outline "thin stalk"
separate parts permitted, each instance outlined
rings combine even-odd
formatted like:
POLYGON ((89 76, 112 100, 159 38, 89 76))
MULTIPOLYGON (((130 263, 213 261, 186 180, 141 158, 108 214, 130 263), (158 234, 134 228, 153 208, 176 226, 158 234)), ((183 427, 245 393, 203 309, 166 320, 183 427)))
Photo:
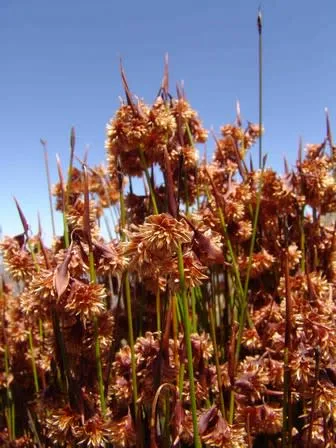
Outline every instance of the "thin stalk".
POLYGON ((99 333, 98 320, 96 316, 94 319, 94 326, 95 348, 95 354, 96 362, 97 376, 99 388, 101 407, 102 414, 105 415, 106 413, 106 407, 104 387, 103 373, 102 371, 101 356, 99 340, 99 333))
POLYGON ((304 274, 305 270, 305 262, 306 258, 305 251, 305 241, 304 222, 304 207, 302 207, 302 209, 300 213, 300 219, 299 223, 300 229, 300 247, 302 256, 301 259, 301 270, 304 274))
POLYGON ((125 242, 126 240, 126 236, 124 230, 126 226, 126 213, 125 200, 122 192, 120 192, 120 237, 122 242, 125 242))
MULTIPOLYGON (((7 401, 4 405, 9 437, 9 441, 15 439, 15 418, 13 418, 13 411, 15 414, 14 402, 11 388, 9 384, 8 384, 6 389, 7 401)), ((4 361, 6 378, 9 379, 9 352, 7 340, 5 319, 6 301, 5 297, 3 293, 3 278, 0 274, 0 300, 3 304, 2 315, 2 324, 4 348, 4 361)))
POLYGON ((233 422, 234 411, 234 407, 235 401, 234 402, 235 394, 235 393, 232 389, 230 395, 229 411, 229 415, 228 420, 229 424, 232 424, 233 422))
POLYGON ((64 243, 66 248, 68 248, 70 244, 69 236, 69 232, 67 219, 66 214, 67 213, 63 212, 62 220, 63 220, 64 238, 64 243))
POLYGON ((185 369, 185 365, 183 361, 180 365, 178 377, 178 381, 179 393, 180 398, 182 401, 183 391, 184 377, 185 369))
MULTIPOLYGON (((249 325, 253 327, 253 324, 249 317, 247 306, 247 300, 249 280, 252 266, 252 259, 255 245, 258 222, 261 200, 261 194, 262 188, 261 181, 260 179, 257 197, 256 209, 254 215, 252 236, 251 240, 249 256, 249 260, 243 293, 239 323, 238 339, 236 346, 235 357, 236 363, 238 362, 241 345, 242 336, 245 325, 246 318, 249 318, 249 325)), ((262 146, 262 16, 259 10, 257 22, 259 38, 259 128, 260 132, 259 143, 259 167, 262 177, 265 165, 265 160, 263 163, 262 146)))
MULTIPOLYGON (((97 283, 97 280, 94 262, 94 257, 91 236, 90 223, 89 219, 90 215, 89 191, 88 178, 87 173, 87 169, 85 165, 83 165, 84 177, 84 221, 83 228, 88 240, 89 254, 89 265, 90 279, 91 283, 97 283)), ((102 414, 105 415, 106 413, 106 407, 102 366, 99 338, 98 320, 96 316, 93 321, 94 325, 95 356, 96 362, 97 376, 99 389, 100 401, 102 414)), ((71 166, 71 159, 73 158, 74 142, 72 139, 74 139, 74 134, 72 129, 71 140, 72 156, 70 159, 70 168, 71 166)))
POLYGON ((89 265, 90 279, 91 283, 97 283, 97 279, 96 275, 94 262, 94 258, 92 250, 89 250, 89 265))
MULTIPOLYGON (((9 433, 10 440, 14 440, 15 438, 15 411, 13 398, 11 389, 9 385, 8 385, 6 389, 7 397, 6 411, 7 417, 8 435, 9 433), (14 413, 14 419, 13 416, 13 411, 14 413)), ((9 364, 8 347, 6 343, 4 350, 4 360, 6 377, 8 380, 9 376, 9 364)))
POLYGON ((320 366, 320 349, 318 346, 315 351, 315 371, 314 386, 312 400, 310 416, 308 438, 307 447, 309 448, 311 447, 312 439, 313 425, 316 407, 316 397, 318 382, 320 366))
POLYGON ((238 265, 234 251, 227 231, 227 227, 224 216, 223 212, 220 206, 217 205, 218 213, 225 238, 228 247, 231 260, 232 261, 233 269, 238 286, 240 300, 242 300, 244 292, 242 284, 238 265))
POLYGON ((150 193, 151 200, 153 208, 154 214, 158 214, 158 209, 157 205, 154 191, 150 175, 147 168, 145 157, 144 153, 142 148, 139 148, 140 159, 144 170, 146 179, 150 193))
MULTIPOLYGON (((288 249, 286 246, 284 257, 285 284, 286 304, 286 319, 285 336, 284 359, 284 393, 283 416, 283 423, 282 444, 283 448, 292 446, 292 429, 291 406, 291 375, 289 361, 289 356, 291 352, 292 344, 291 336, 292 332, 293 311, 292 311, 291 288, 289 274, 288 249)), ((287 240, 285 245, 287 246, 287 240)))
POLYGON ((53 305, 51 309, 52 321, 53 329, 55 337, 56 345, 57 349, 57 353, 60 357, 61 364, 61 369, 57 366, 60 373, 60 377, 58 377, 60 384, 61 388, 64 389, 64 385, 62 384, 62 380, 66 381, 65 382, 65 389, 68 395, 69 402, 70 400, 70 389, 69 391, 70 380, 69 365, 63 335, 61 329, 59 318, 58 314, 54 305, 53 305))
POLYGON ((162 383, 158 388, 155 394, 154 399, 152 405, 150 423, 150 437, 151 441, 150 446, 153 447, 158 447, 156 440, 156 433, 157 413, 157 406, 160 395, 163 389, 168 389, 171 391, 174 398, 176 397, 176 386, 173 385, 169 383, 162 383))
POLYGON ((65 211, 67 211, 68 204, 71 191, 71 186, 72 176, 73 164, 75 148, 75 132, 74 127, 71 128, 70 143, 70 156, 68 170, 68 174, 66 190, 65 201, 65 211))
POLYGON ((128 273, 126 273, 124 286, 125 288, 126 303, 129 339, 129 343, 131 351, 131 359, 132 381, 133 399, 134 403, 135 415, 137 415, 137 401, 138 397, 137 388, 136 363, 134 347, 134 341, 133 324, 131 304, 131 292, 129 278, 128 273))
POLYGON ((16 438, 16 427, 15 423, 16 419, 15 408, 15 404, 14 400, 12 400, 10 410, 11 408, 11 419, 12 437, 14 441, 16 438))
POLYGON ((217 380, 219 393, 220 403, 220 409, 223 417, 225 418, 225 408, 223 395, 222 384, 222 380, 219 361, 218 354, 218 350, 216 337, 215 322, 213 307, 211 301, 211 297, 210 299, 209 306, 210 328, 210 332, 212 340, 214 350, 214 354, 216 367, 217 380))
POLYGON ((196 184, 196 200, 197 210, 200 210, 200 195, 199 186, 198 177, 199 165, 197 165, 196 174, 196 180, 195 178, 196 184))
POLYGON ((163 448, 169 448, 171 447, 170 438, 170 422, 171 420, 170 399, 167 393, 166 394, 164 402, 164 406, 163 413, 164 417, 163 436, 163 448))
POLYGON ((29 345, 31 354, 32 366, 34 382, 35 390, 36 393, 39 393, 39 385, 37 371, 35 358, 34 351, 34 347, 32 335, 32 332, 33 331, 29 330, 28 335, 29 345))
POLYGON ((284 347, 284 389, 283 412, 283 417, 282 440, 282 447, 285 448, 288 446, 288 428, 289 430, 288 419, 289 405, 288 401, 289 381, 290 373, 289 369, 288 354, 288 347, 284 347))
POLYGON ((38 448, 42 448, 42 444, 39 437, 34 420, 29 408, 27 408, 27 412, 29 425, 32 432, 34 436, 36 444, 37 444, 38 448))
MULTIPOLYGON (((256 207, 254 215, 253 224, 252 234, 249 252, 249 258, 244 287, 242 305, 240 314, 239 327, 236 348, 236 352, 235 356, 236 362, 238 362, 241 345, 242 335, 244 330, 246 318, 248 317, 248 298, 248 289, 252 265, 256 239, 260 209, 261 201, 262 185, 262 176, 259 182, 257 197, 256 207)), ((261 172, 261 177, 264 170, 264 165, 261 172)), ((250 326, 251 328, 251 322, 249 322, 250 326)), ((253 322, 252 325, 253 328, 253 322)))
MULTIPOLYGON (((176 295, 174 294, 171 299, 172 301, 172 322, 173 330, 174 350, 174 360, 176 368, 176 370, 179 365, 178 342, 178 329, 177 314, 177 310, 176 295)), ((176 380, 177 380, 176 384, 179 385, 179 373, 177 370, 177 376, 176 380)))
MULTIPOLYGON (((244 292, 242 284, 238 265, 234 251, 227 231, 227 226, 225 220, 224 214, 218 197, 215 191, 215 187, 211 176, 209 172, 207 172, 210 181, 213 187, 215 202, 216 200, 217 210, 218 214, 223 232, 224 233, 225 241, 228 247, 233 269, 237 283, 238 287, 240 300, 242 300, 244 292)), ((206 193, 209 200, 210 197, 209 190, 206 185, 206 193)))
POLYGON ((239 325, 235 354, 235 364, 236 366, 239 360, 239 356, 241 347, 242 336, 245 325, 246 318, 247 314, 247 301, 244 301, 242 305, 240 310, 239 325))
POLYGON ((11 411, 10 407, 6 406, 4 411, 5 415, 5 419, 7 423, 8 433, 9 437, 8 437, 10 442, 11 441, 13 440, 12 435, 12 427, 11 429, 12 422, 11 415, 11 411))
POLYGON ((156 294, 156 311, 157 327, 157 331, 160 332, 161 332, 161 305, 160 294, 160 290, 158 287, 156 294))
POLYGON ((262 150, 262 128, 263 96, 263 72, 262 67, 263 69, 262 58, 262 17, 261 10, 259 10, 258 15, 257 22, 259 41, 259 46, 258 50, 259 60, 258 70, 259 74, 259 128, 260 132, 259 145, 259 170, 262 166, 262 157, 263 159, 262 150))
POLYGON ((195 292, 194 288, 191 288, 191 300, 192 318, 192 325, 191 330, 194 334, 197 330, 197 323, 196 304, 196 299, 195 292))
POLYGON ((41 317, 38 322, 39 326, 39 335, 42 341, 43 341, 44 336, 43 323, 41 317))
MULTIPOLYGON (((126 306, 128 326, 128 334, 129 342, 131 353, 131 360, 132 382, 132 386, 133 396, 135 415, 137 415, 137 402, 138 398, 137 387, 136 362, 134 347, 134 340, 133 323, 131 301, 131 291, 129 278, 129 274, 130 273, 126 272, 124 280, 124 290, 126 301, 126 306)), ((120 229, 121 239, 123 242, 126 240, 126 236, 124 232, 124 229, 126 225, 126 212, 123 192, 121 189, 120 194, 120 229)))
POLYGON ((59 178, 62 194, 62 210, 63 224, 64 240, 65 248, 68 248, 70 244, 68 224, 66 214, 66 196, 64 182, 64 178, 61 166, 61 163, 58 155, 56 155, 57 166, 59 178))
POLYGON ((249 252, 249 261, 246 276, 244 287, 244 300, 246 301, 247 298, 249 282, 252 265, 254 249, 255 247, 256 238, 258 226, 258 222, 260 210, 261 201, 262 185, 262 178, 264 170, 263 166, 261 173, 261 177, 259 181, 257 197, 256 206, 253 222, 252 234, 249 252))
POLYGON ((191 334, 190 321, 188 309, 188 302, 186 290, 184 270, 183 256, 181 244, 180 243, 177 249, 178 257, 178 263, 180 279, 180 284, 181 292, 183 303, 183 314, 185 334, 185 340, 187 352, 188 366, 188 371, 190 387, 190 397, 191 403, 193 424, 194 434, 194 446, 197 448, 201 448, 201 443, 199 434, 198 430, 197 413, 196 400, 195 387, 193 365, 192 351, 190 335, 191 334))
MULTIPOLYGON (((225 324, 223 324, 224 320, 225 300, 224 292, 223 291, 222 292, 220 286, 219 271, 218 269, 216 274, 217 284, 217 301, 216 305, 218 312, 218 324, 220 332, 219 343, 219 351, 221 354, 221 358, 224 358, 225 336, 225 324), (221 298, 223 297, 223 303, 221 299, 221 298)), ((223 274, 223 278, 224 280, 224 276, 223 274)))
MULTIPOLYGON (((102 414, 105 415, 106 413, 106 407, 104 385, 102 367, 100 346, 99 339, 99 333, 98 320, 96 316, 94 319, 94 328, 95 348, 95 352, 97 375, 101 406, 102 414)), ((92 250, 89 250, 89 261, 90 275, 90 279, 92 283, 97 283, 95 268, 94 263, 94 259, 92 250)))
POLYGON ((41 139, 40 141, 43 147, 44 153, 44 157, 45 167, 47 182, 48 190, 49 204, 52 229, 53 238, 57 237, 56 236, 54 213, 52 201, 51 181, 50 174, 48 156, 47 145, 46 141, 45 141, 41 139))

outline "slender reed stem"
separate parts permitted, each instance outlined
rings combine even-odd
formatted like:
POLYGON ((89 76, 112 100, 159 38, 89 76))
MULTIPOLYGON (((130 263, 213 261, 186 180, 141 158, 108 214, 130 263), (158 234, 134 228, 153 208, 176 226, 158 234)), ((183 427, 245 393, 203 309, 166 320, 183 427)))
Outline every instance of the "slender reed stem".
MULTIPOLYGON (((134 348, 134 340, 133 323, 131 301, 131 291, 129 278, 129 274, 130 273, 126 272, 124 280, 124 292, 126 300, 126 306, 128 326, 128 332, 129 344, 131 352, 131 360, 132 382, 132 386, 133 396, 135 415, 137 415, 137 403, 138 397, 137 386, 136 363, 135 353, 134 348)), ((126 212, 123 192, 121 189, 120 194, 120 228, 121 240, 123 241, 127 240, 124 231, 126 224, 126 212)))
POLYGON ((318 346, 315 351, 315 371, 314 386, 312 400, 310 415, 309 422, 309 426, 308 437, 307 448, 311 448, 312 438, 313 426, 316 407, 316 395, 318 382, 320 367, 320 349, 318 346))
POLYGON ((37 371, 35 358, 34 349, 33 339, 31 330, 29 330, 28 335, 29 345, 30 349, 32 366, 34 382, 35 390, 36 393, 39 393, 39 385, 37 371))
POLYGON ((304 220, 304 207, 302 207, 302 209, 300 213, 300 219, 299 223, 300 231, 300 239, 301 259, 301 270, 304 274, 305 270, 305 262, 306 258, 305 249, 305 239, 304 220))
POLYGON ((262 123, 263 101, 263 73, 262 66, 263 68, 262 61, 262 25, 263 27, 261 9, 258 13, 257 23, 259 39, 259 47, 258 51, 259 57, 259 65, 258 69, 259 75, 259 127, 260 131, 259 146, 259 170, 262 166, 262 157, 263 159, 262 150, 262 123))
POLYGON ((220 403, 220 407, 223 417, 225 417, 225 408, 223 395, 222 384, 222 378, 221 374, 218 354, 218 350, 216 336, 215 323, 214 312, 213 307, 211 301, 211 297, 210 299, 209 307, 210 327, 210 331, 214 350, 214 354, 216 367, 217 380, 219 393, 220 403))
POLYGON ((191 403, 193 424, 194 434, 194 446, 197 448, 201 448, 201 443, 198 430, 197 413, 196 399, 194 378, 193 363, 191 341, 190 336, 191 332, 188 306, 188 302, 185 283, 184 268, 182 248, 180 243, 177 250, 178 254, 178 263, 180 279, 180 284, 181 292, 183 303, 183 314, 185 334, 185 340, 187 352, 188 365, 188 369, 190 388, 190 397, 191 403))
MULTIPOLYGON (((83 229, 88 241, 89 255, 89 265, 90 279, 91 283, 97 283, 97 279, 96 274, 94 260, 93 247, 91 238, 90 219, 90 213, 89 190, 88 177, 86 165, 83 165, 84 177, 84 220, 83 229)), ((94 332, 95 352, 97 376, 99 389, 100 401, 102 414, 105 415, 106 409, 104 386, 101 357, 99 337, 98 318, 95 316, 93 320, 94 326, 94 332)), ((70 159, 70 169, 72 161, 74 146, 74 134, 72 129, 71 140, 72 155, 70 159)))
POLYGON ((192 318, 192 325, 191 330, 194 334, 197 330, 197 323, 196 304, 196 297, 194 288, 191 288, 191 300, 192 318))
POLYGON ((54 213, 52 201, 51 183, 48 156, 47 145, 46 141, 45 141, 41 139, 40 141, 43 147, 44 153, 44 157, 46 176, 47 180, 48 192, 49 201, 50 215, 52 227, 52 233, 54 238, 56 237, 55 222, 54 217, 54 213))
POLYGON ((124 286, 125 288, 127 315, 129 339, 129 343, 131 350, 131 359, 132 381, 133 399, 134 403, 135 413, 137 416, 137 401, 138 397, 137 388, 136 363, 134 347, 134 339, 133 324, 131 302, 131 292, 129 278, 128 273, 126 273, 124 286))
POLYGON ((58 314, 55 306, 52 306, 51 311, 53 329, 55 337, 57 355, 56 360, 58 356, 61 364, 58 368, 58 372, 60 373, 59 381, 61 389, 67 391, 69 402, 70 400, 70 389, 69 391, 70 377, 68 359, 65 347, 64 339, 61 330, 60 322, 58 314), (63 382, 61 381, 65 381, 65 388, 63 382))
MULTIPOLYGON (((242 306, 240 314, 239 327, 236 348, 236 356, 235 354, 236 363, 238 362, 240 353, 242 336, 245 325, 246 318, 248 317, 248 289, 253 259, 253 255, 255 247, 256 238, 258 226, 258 222, 260 210, 262 189, 262 177, 264 169, 264 164, 263 166, 259 183, 257 196, 256 209, 254 214, 252 235, 250 244, 248 265, 244 287, 242 306)), ((253 322, 249 321, 250 327, 253 327, 253 322)))
MULTIPOLYGON (((172 319, 173 329, 174 349, 174 360, 176 368, 176 370, 179 365, 178 342, 178 332, 177 311, 177 301, 175 293, 171 298, 172 302, 172 319)), ((177 385, 179 385, 179 373, 177 373, 177 385)))
MULTIPOLYGON (((291 405, 291 374, 289 362, 289 356, 291 352, 292 344, 291 336, 292 332, 293 311, 292 311, 291 288, 289 274, 288 249, 286 246, 284 257, 285 284, 286 302, 286 319, 285 336, 284 359, 284 393, 283 416, 283 423, 282 444, 283 448, 292 446, 292 421, 291 416, 292 412, 291 405)), ((287 240, 285 245, 287 246, 287 240)))
POLYGON ((234 402, 235 397, 235 393, 232 389, 230 394, 229 411, 229 415, 228 420, 231 425, 233 422, 234 412, 234 408, 235 400, 234 402))
POLYGON ((150 193, 151 200, 153 208, 154 214, 158 214, 158 209, 157 205, 154 191, 150 175, 148 171, 144 153, 142 148, 139 148, 139 151, 141 163, 144 170, 146 179, 150 193))
POLYGON ((105 398, 104 385, 102 368, 101 359, 100 345, 99 340, 99 334, 98 321, 96 317, 94 319, 94 326, 95 348, 95 356, 96 360, 97 376, 99 388, 101 407, 102 414, 105 415, 106 413, 106 405, 105 398))
POLYGON ((157 331, 160 332, 161 330, 161 301, 160 294, 160 290, 158 287, 156 294, 156 311, 157 327, 157 331))
POLYGON ((68 248, 70 244, 69 233, 68 223, 66 213, 67 209, 66 208, 66 194, 65 189, 64 178, 63 174, 60 160, 58 155, 56 155, 57 166, 59 178, 62 194, 62 211, 63 223, 64 241, 65 247, 68 248))
MULTIPOLYGON (((8 385, 6 389, 7 398, 6 409, 8 432, 11 441, 15 439, 15 406, 12 393, 11 387, 8 385)), ((9 345, 5 344, 4 351, 4 360, 6 377, 8 380, 9 376, 9 357, 8 346, 9 345)))
MULTIPOLYGON (((104 385, 102 367, 100 347, 99 339, 99 335, 98 320, 96 316, 94 319, 94 328, 95 348, 95 352, 97 375, 101 406, 102 414, 105 415, 106 413, 106 407, 104 385)), ((96 283, 97 279, 96 280, 96 275, 94 263, 94 259, 92 249, 89 252, 89 258, 90 278, 91 282, 96 283)))

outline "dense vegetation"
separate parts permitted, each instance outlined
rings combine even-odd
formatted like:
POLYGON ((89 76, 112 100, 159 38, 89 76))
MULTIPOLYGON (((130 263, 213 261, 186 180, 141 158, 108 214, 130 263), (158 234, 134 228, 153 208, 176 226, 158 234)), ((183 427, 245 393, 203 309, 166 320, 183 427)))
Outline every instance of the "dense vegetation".
POLYGON ((327 213, 336 212, 336 186, 334 174, 336 152, 327 115, 326 138, 320 143, 300 147, 295 168, 286 167, 282 176, 270 168, 262 154, 262 129, 260 124, 243 123, 238 104, 235 123, 223 126, 219 136, 213 135, 213 160, 198 156, 198 149, 209 137, 180 86, 175 99, 169 92, 167 64, 156 102, 150 106, 132 96, 122 69, 126 97, 107 127, 107 166, 90 167, 76 156, 74 129, 70 137, 71 155, 66 177, 58 160, 59 181, 53 188, 56 209, 63 215, 64 235, 54 237, 50 248, 43 243, 41 228, 36 234, 31 233, 20 203, 16 202, 24 233, 2 239, 1 248, 7 278, 2 277, 0 294, 0 446, 23 447, 218 447, 336 446, 336 380, 336 228, 322 220, 327 213), (246 155, 254 144, 259 143, 259 165, 255 167, 246 155), (134 177, 144 179, 143 195, 134 185, 134 177), (102 237, 101 226, 104 221, 109 237, 102 237))

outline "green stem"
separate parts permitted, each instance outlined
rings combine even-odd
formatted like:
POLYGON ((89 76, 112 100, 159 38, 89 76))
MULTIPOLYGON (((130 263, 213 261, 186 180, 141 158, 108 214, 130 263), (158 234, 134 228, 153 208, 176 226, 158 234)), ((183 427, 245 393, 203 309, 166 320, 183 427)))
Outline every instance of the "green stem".
POLYGON ((147 167, 144 153, 142 148, 139 148, 139 151, 141 163, 144 170, 146 179, 150 193, 154 214, 158 214, 158 209, 152 183, 151 180, 147 167))
POLYGON ((283 417, 282 440, 282 447, 285 448, 289 447, 288 443, 289 433, 288 435, 289 421, 289 404, 288 397, 289 399, 290 379, 290 372, 288 358, 288 347, 284 347, 284 392, 283 413, 283 417))
POLYGON ((68 210, 69 201, 71 190, 72 175, 75 146, 75 133, 74 128, 71 128, 70 143, 70 155, 68 171, 68 175, 66 188, 64 201, 63 208, 63 221, 64 231, 65 247, 68 248, 70 243, 69 238, 69 228, 66 214, 68 210))
MULTIPOLYGON (((180 390, 179 377, 179 370, 177 370, 178 366, 180 368, 178 349, 178 330, 177 313, 177 309, 176 296, 175 294, 171 297, 172 303, 172 311, 173 309, 172 318, 173 333, 174 347, 174 360, 177 373, 176 378, 176 383, 179 388, 179 392, 180 390)), ((183 386, 183 381, 182 384, 183 386)))
POLYGON ((235 393, 232 389, 230 395, 229 412, 229 416, 228 420, 229 424, 231 424, 233 423, 234 411, 234 403, 235 405, 234 397, 235 393))
POLYGON ((62 384, 62 380, 66 381, 65 382, 65 389, 70 403, 70 393, 69 389, 70 379, 69 366, 67 354, 66 352, 65 345, 58 314, 55 306, 52 306, 51 311, 53 329, 55 337, 58 355, 60 356, 62 365, 58 367, 58 372, 60 372, 61 377, 59 378, 60 382, 60 386, 64 389, 64 385, 62 384))
POLYGON ((16 431, 15 422, 16 418, 15 411, 15 404, 14 400, 12 400, 11 405, 11 416, 12 422, 11 420, 12 435, 12 439, 15 440, 16 438, 16 431))
POLYGON ((240 299, 242 300, 244 293, 243 287, 242 284, 238 265, 234 251, 227 231, 227 227, 224 216, 223 212, 220 206, 218 204, 218 212, 221 224, 229 251, 230 256, 232 263, 234 272, 238 286, 240 299))
MULTIPOLYGON (((260 180, 257 196, 257 200, 255 213, 254 215, 253 226, 251 242, 249 252, 249 261, 246 276, 244 288, 244 301, 248 300, 247 299, 249 282, 251 270, 253 262, 253 256, 255 245, 257 231, 261 200, 261 193, 262 189, 261 182, 260 180)), ((261 174, 262 176, 263 172, 262 170, 261 174)))
POLYGON ((299 223, 300 227, 300 242, 301 256, 302 254, 301 261, 301 270, 303 274, 305 271, 305 261, 306 257, 305 252, 305 241, 304 222, 304 208, 303 206, 300 215, 300 219, 299 223))
POLYGON ((161 305, 160 294, 160 290, 158 287, 156 295, 156 311, 157 327, 157 331, 160 332, 161 332, 161 305))
POLYGON ((191 299, 192 317, 192 327, 191 329, 194 334, 197 330, 197 324, 196 305, 196 299, 195 292, 194 288, 191 288, 191 299))
MULTIPOLYGON (((260 179, 257 197, 256 209, 254 215, 252 235, 249 253, 249 260, 247 269, 245 282, 244 286, 243 299, 240 316, 238 336, 237 340, 236 349, 236 357, 235 355, 236 362, 238 362, 241 345, 242 336, 245 325, 246 318, 249 317, 247 310, 248 310, 248 289, 250 276, 252 267, 253 257, 256 239, 258 223, 260 209, 261 199, 261 194, 262 188, 261 181, 260 179)), ((262 169, 261 176, 263 173, 262 169)), ((253 322, 251 327, 253 327, 253 322)))
POLYGON ((35 359, 34 350, 33 340, 32 336, 32 332, 33 331, 29 330, 28 335, 29 345, 31 354, 32 366, 34 382, 35 390, 36 393, 39 393, 39 385, 37 371, 35 359))
POLYGON ((179 392, 180 400, 182 400, 183 392, 184 377, 185 369, 185 365, 183 361, 180 365, 178 377, 178 382, 179 392))
POLYGON ((263 82, 262 59, 262 16, 260 11, 259 10, 258 17, 258 23, 259 45, 259 65, 258 69, 259 73, 259 128, 260 132, 259 145, 259 169, 261 169, 262 165, 262 113, 263 99, 262 95, 263 91, 263 82))
MULTIPOLYGON (((11 441, 15 439, 15 406, 12 394, 12 391, 9 385, 8 385, 6 389, 7 397, 6 411, 7 417, 8 433, 11 441)), ((8 380, 9 376, 9 362, 8 347, 6 343, 4 350, 4 360, 6 377, 8 380)))
POLYGON ((101 358, 99 339, 99 335, 98 320, 96 316, 94 319, 94 326, 95 348, 95 352, 96 364, 98 383, 99 387, 99 391, 101 406, 101 410, 103 415, 107 414, 106 413, 106 405, 105 398, 104 385, 101 358))
POLYGON ((137 389, 136 363, 134 347, 134 343, 133 322, 132 318, 131 299, 131 291, 130 287, 129 276, 126 272, 125 281, 125 291, 126 301, 127 315, 128 325, 129 341, 131 352, 131 361, 132 379, 133 401, 134 401, 135 415, 137 415, 137 402, 138 398, 137 389))
POLYGON ((177 249, 178 257, 178 263, 180 279, 180 284, 181 292, 183 303, 183 314, 185 334, 185 340, 187 352, 188 365, 188 369, 190 388, 190 397, 191 403, 193 424, 194 434, 194 447, 201 448, 201 443, 199 434, 198 430, 197 413, 196 401, 195 386, 193 366, 192 350, 191 343, 190 334, 191 334, 189 313, 188 306, 188 302, 186 290, 184 271, 184 266, 182 248, 180 243, 177 249))
POLYGON ((63 211, 63 222, 64 236, 64 240, 65 248, 68 248, 70 244, 69 236, 69 232, 67 220, 66 213, 67 212, 63 211))
MULTIPOLYGON (((131 352, 131 360, 132 382, 132 386, 133 396, 135 415, 137 415, 137 402, 138 398, 137 387, 136 362, 134 347, 134 342, 133 321, 132 317, 131 296, 131 291, 129 278, 129 274, 127 271, 125 275, 124 286, 124 291, 126 300, 126 304, 128 327, 128 332, 129 344, 131 352)), ((123 242, 126 240, 126 236, 124 232, 124 229, 126 225, 126 212, 123 191, 120 191, 120 229, 121 239, 123 242)))
MULTIPOLYGON (((95 352, 97 375, 101 407, 102 414, 105 415, 106 413, 106 407, 104 385, 102 367, 100 347, 99 338, 99 333, 98 320, 96 316, 94 319, 94 330, 95 348, 95 352)), ((97 281, 94 263, 94 258, 91 246, 89 252, 89 261, 90 275, 90 279, 92 283, 96 283, 97 281)))
MULTIPOLYGON (((225 409, 223 396, 222 383, 222 379, 218 355, 218 350, 216 337, 215 322, 214 313, 212 303, 209 303, 209 307, 210 327, 210 331, 213 344, 215 360, 216 368, 217 380, 219 392, 220 403, 220 407, 222 415, 225 419, 225 409)), ((210 300, 211 302, 211 297, 210 300)))

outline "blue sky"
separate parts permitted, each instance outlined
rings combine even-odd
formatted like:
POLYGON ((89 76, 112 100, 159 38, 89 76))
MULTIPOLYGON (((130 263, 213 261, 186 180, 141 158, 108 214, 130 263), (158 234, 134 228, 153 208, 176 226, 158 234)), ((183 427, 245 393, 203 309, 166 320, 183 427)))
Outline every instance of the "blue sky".
MULTIPOLYGON (((12 196, 17 197, 32 226, 36 231, 36 214, 40 212, 45 234, 50 234, 50 226, 43 154, 39 141, 41 137, 47 140, 53 181, 57 181, 55 154, 59 153, 65 167, 68 160, 68 144, 70 128, 74 124, 77 134, 77 154, 82 155, 87 144, 90 148, 89 161, 95 164, 104 160, 105 125, 119 104, 118 96, 123 94, 119 74, 119 57, 122 57, 132 91, 149 102, 153 100, 161 82, 164 53, 169 52, 171 87, 172 92, 176 81, 184 80, 187 97, 200 114, 206 126, 218 130, 221 124, 234 121, 236 99, 240 100, 243 117, 251 121, 258 121, 257 33, 255 21, 260 0, 185 0, 165 2, 154 1, 60 0, 53 2, 42 0, 0 0, 0 56, 1 60, 0 85, 0 146, 1 164, 0 187, 1 195, 0 222, 4 235, 22 232, 12 196)), ((336 62, 335 53, 336 31, 335 23, 336 5, 335 0, 325 0, 319 4, 311 0, 269 0, 262 3, 264 22, 264 103, 265 149, 269 154, 269 163, 281 171, 283 154, 294 163, 299 135, 307 142, 320 142, 325 132, 324 107, 329 106, 332 122, 336 123, 336 62)), ((213 143, 209 140, 208 149, 212 151, 213 143)))

